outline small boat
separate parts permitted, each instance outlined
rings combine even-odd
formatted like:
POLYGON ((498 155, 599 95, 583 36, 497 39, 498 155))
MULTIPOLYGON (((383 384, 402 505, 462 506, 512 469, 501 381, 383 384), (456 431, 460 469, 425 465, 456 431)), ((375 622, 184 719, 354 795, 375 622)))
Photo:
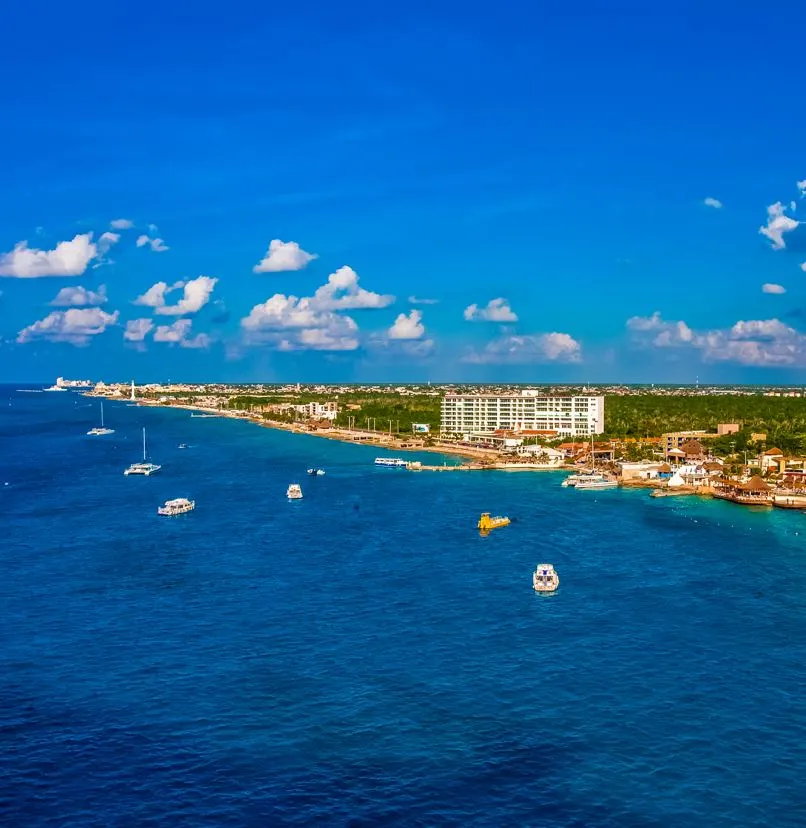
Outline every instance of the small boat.
POLYGON ((208 418, 217 418, 221 415, 215 414, 211 414, 203 413, 199 414, 195 413, 191 413, 190 417, 193 418, 207 419, 208 418))
POLYGON ((395 458, 379 457, 375 459, 374 464, 378 466, 391 467, 406 467, 408 462, 401 458, 395 458))
POLYGON ((124 475, 139 475, 148 476, 160 470, 162 466, 148 462, 146 443, 146 431, 143 427, 143 461, 131 464, 124 472, 124 475))
POLYGON ((540 563, 536 568, 533 574, 533 587, 535 591, 542 592, 553 592, 559 587, 559 577, 554 568, 551 564, 540 563))
POLYGON ((481 514, 477 527, 482 532, 488 532, 493 529, 509 525, 511 520, 505 516, 497 516, 491 517, 489 511, 481 514))
POLYGON ((600 475, 595 479, 581 480, 576 483, 575 488, 578 490, 601 490, 617 488, 618 486, 618 481, 606 478, 600 475))
POLYGON ((180 449, 186 449, 188 448, 187 444, 183 443, 182 443, 177 447, 180 449))
POLYGON ((310 468, 306 471, 309 475, 318 476, 322 476, 326 474, 324 470, 320 468, 310 468))
POLYGON ((293 483, 288 486, 287 493, 287 499, 303 499, 303 494, 300 485, 295 483, 293 483))
POLYGON ((178 498, 166 501, 164 505, 158 508, 158 515, 173 516, 183 514, 191 511, 195 509, 195 502, 184 498, 178 498))
POLYGON ((103 402, 101 402, 101 426, 90 429, 87 433, 88 436, 102 436, 111 434, 115 433, 113 429, 107 428, 104 425, 104 415, 103 402))

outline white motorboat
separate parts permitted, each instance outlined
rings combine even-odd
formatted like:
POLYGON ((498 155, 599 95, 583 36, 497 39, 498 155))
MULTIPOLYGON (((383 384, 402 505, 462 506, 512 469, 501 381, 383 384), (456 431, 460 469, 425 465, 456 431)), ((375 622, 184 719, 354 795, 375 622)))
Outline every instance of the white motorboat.
POLYGON ((533 574, 533 587, 535 591, 542 592, 553 592, 559 587, 559 577, 554 568, 551 564, 540 563, 536 568, 533 574))
POLYGON ((103 402, 101 402, 101 423, 100 427, 96 427, 89 430, 87 433, 88 436, 102 436, 111 434, 115 433, 113 429, 107 428, 104 425, 104 415, 103 402))
POLYGON ((583 480, 577 482, 575 488, 578 490, 601 490, 617 488, 619 484, 617 480, 605 478, 606 477, 600 475, 595 479, 583 480))
POLYGON ((307 471, 308 474, 314 476, 321 476, 325 475, 325 471, 320 468, 309 468, 307 471))
POLYGON ((407 467, 407 461, 400 458, 395 458, 379 457, 375 459, 374 464, 378 466, 391 467, 407 467))
POLYGON ((566 478, 562 483, 562 487, 575 487, 581 481, 586 481, 595 479, 599 479, 603 476, 594 472, 582 472, 573 474, 566 478))
POLYGON ((131 464, 124 472, 124 475, 138 475, 149 476, 160 470, 161 466, 152 463, 148 461, 146 442, 146 431, 143 427, 143 461, 131 464))
POLYGON ((303 494, 300 485, 295 483, 293 483, 288 486, 287 493, 287 499, 303 499, 303 494))
POLYGON ((165 502, 163 506, 158 507, 158 515, 173 516, 183 514, 191 511, 195 509, 195 502, 186 498, 176 498, 165 502))

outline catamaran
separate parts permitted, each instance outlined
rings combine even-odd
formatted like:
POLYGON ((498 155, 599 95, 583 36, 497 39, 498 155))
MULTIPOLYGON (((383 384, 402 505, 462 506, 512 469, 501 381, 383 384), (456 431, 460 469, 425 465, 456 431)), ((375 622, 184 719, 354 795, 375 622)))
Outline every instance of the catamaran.
POLYGON ((160 470, 162 466, 148 462, 146 439, 146 431, 143 427, 143 461, 131 464, 124 472, 124 475, 141 475, 148 476, 160 470))
POLYGON ((174 516, 186 513, 195 509, 195 501, 184 498, 178 498, 166 501, 164 505, 159 507, 157 511, 159 515, 166 516, 174 516))
POLYGON ((293 483, 288 486, 287 493, 287 498, 292 499, 302 499, 303 495, 300 485, 295 483, 293 483))
POLYGON ((113 434, 114 430, 104 426, 104 413, 103 402, 101 402, 101 426, 90 429, 86 434, 90 436, 101 436, 113 434))

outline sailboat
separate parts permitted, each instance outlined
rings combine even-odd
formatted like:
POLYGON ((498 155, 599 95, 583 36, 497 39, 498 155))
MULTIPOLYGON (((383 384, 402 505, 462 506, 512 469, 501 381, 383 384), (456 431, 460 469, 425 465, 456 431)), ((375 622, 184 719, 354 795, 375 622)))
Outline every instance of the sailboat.
POLYGON ((143 427, 143 461, 131 464, 124 472, 124 475, 141 475, 148 476, 160 470, 162 466, 148 462, 146 442, 146 431, 143 427))
POLYGON ((589 475, 581 475, 573 485, 578 490, 595 490, 612 489, 618 487, 618 482, 614 479, 607 477, 601 473, 597 473, 595 469, 595 456, 594 435, 591 433, 591 466, 592 470, 589 475))
POLYGON ((86 434, 90 436, 101 436, 113 434, 114 430, 104 426, 104 413, 103 402, 101 402, 101 426, 90 429, 86 434))

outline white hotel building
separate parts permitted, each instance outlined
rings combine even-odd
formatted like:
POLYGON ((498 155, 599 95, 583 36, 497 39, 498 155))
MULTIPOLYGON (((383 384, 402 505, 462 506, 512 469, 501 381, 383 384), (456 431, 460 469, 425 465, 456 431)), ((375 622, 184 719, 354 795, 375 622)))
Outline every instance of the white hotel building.
POLYGON ((516 432, 535 431, 553 431, 562 436, 577 436, 599 434, 604 431, 604 396, 546 396, 535 390, 525 390, 517 394, 490 395, 480 394, 445 394, 441 406, 441 434, 463 435, 466 440, 473 434, 490 433, 503 430, 516 432))

